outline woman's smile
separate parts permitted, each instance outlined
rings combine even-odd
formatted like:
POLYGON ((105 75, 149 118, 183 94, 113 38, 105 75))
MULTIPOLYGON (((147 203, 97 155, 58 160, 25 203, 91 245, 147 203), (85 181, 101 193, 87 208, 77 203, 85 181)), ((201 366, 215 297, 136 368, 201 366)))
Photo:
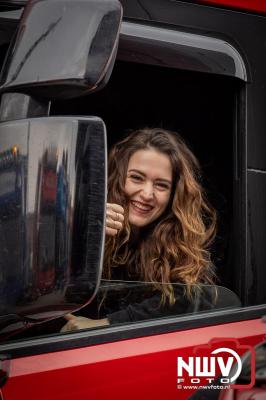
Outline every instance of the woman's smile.
POLYGON ((131 199, 130 204, 132 207, 132 209, 138 213, 142 214, 146 214, 150 212, 154 207, 150 205, 139 201, 133 200, 132 201, 131 199))

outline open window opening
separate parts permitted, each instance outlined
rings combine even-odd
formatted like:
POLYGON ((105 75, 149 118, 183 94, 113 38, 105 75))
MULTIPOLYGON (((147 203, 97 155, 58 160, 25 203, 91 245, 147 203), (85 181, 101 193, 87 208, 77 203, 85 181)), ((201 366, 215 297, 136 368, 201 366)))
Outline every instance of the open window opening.
POLYGON ((75 100, 53 103, 52 114, 89 115, 95 115, 101 117, 106 124, 108 135, 108 147, 122 138, 131 130, 142 127, 161 127, 179 132, 199 160, 202 168, 202 183, 210 202, 218 212, 218 229, 216 239, 211 250, 218 278, 218 284, 228 287, 239 295, 238 273, 235 271, 240 268, 239 249, 240 243, 234 239, 235 232, 239 232, 241 221, 237 216, 233 205, 238 203, 238 190, 235 183, 235 172, 236 100, 240 86, 239 81, 235 78, 196 72, 191 72, 151 65, 121 61, 117 61, 109 82, 104 89, 92 95, 75 100))

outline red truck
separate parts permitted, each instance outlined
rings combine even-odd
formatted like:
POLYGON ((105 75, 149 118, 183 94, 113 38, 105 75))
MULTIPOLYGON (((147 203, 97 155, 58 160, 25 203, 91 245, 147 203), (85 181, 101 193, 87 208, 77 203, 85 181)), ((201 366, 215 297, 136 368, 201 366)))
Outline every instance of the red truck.
POLYGON ((10 149, 16 148, 16 181, 20 190, 15 213, 13 204, 6 203, 0 214, 0 398, 5 399, 123 399, 261 399, 266 397, 264 372, 266 364, 264 356, 266 300, 265 244, 266 230, 266 160, 265 156, 266 138, 266 3, 262 1, 227 0, 197 1, 157 0, 56 0, 4 1, 0 0, 1 39, 0 44, 1 77, 0 134, 0 193, 15 194, 4 157, 10 149), (146 282, 101 281, 104 238, 107 170, 106 161, 108 147, 119 140, 126 129, 134 129, 140 126, 159 126, 180 132, 198 157, 203 169, 204 185, 218 214, 218 233, 212 251, 220 286, 201 287, 196 303, 179 313, 171 313, 73 333, 60 333, 64 314, 80 310, 93 318, 102 294, 108 299, 107 306, 118 309, 145 301, 150 287, 146 282), (216 376, 208 390, 200 387, 197 376, 186 388, 179 374, 179 361, 188 373, 190 366, 184 362, 200 349, 218 344, 233 342, 242 358, 242 371, 238 371, 238 388, 214 387, 216 376), (252 369, 252 359, 243 353, 249 348, 255 349, 256 373, 252 369))

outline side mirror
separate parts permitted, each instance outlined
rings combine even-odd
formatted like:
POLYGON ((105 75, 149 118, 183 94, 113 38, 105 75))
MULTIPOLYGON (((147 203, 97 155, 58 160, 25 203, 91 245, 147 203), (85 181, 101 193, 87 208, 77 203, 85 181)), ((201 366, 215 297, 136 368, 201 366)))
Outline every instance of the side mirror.
POLYGON ((117 51, 122 14, 121 3, 117 0, 62 0, 58 1, 50 0, 29 0, 26 6, 15 38, 9 50, 2 73, 0 92, 20 92, 40 98, 63 99, 77 97, 99 89, 106 84, 110 76, 117 51))
POLYGON ((105 126, 101 119, 94 117, 83 118, 67 117, 49 117, 14 121, 0 124, 0 306, 0 338, 18 328, 14 321, 38 322, 57 317, 73 311, 90 302, 94 296, 100 279, 104 240, 104 226, 106 195, 106 139, 105 126))

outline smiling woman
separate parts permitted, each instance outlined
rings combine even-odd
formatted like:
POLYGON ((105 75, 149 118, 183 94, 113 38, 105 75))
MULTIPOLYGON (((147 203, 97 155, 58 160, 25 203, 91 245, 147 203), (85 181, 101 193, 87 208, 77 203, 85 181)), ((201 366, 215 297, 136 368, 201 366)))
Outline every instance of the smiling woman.
MULTIPOLYGON (((200 182, 200 170, 198 161, 177 133, 157 128, 151 129, 147 128, 133 132, 125 139, 114 145, 110 153, 109 162, 108 197, 106 227, 106 240, 103 277, 108 280, 115 279, 126 281, 135 281, 150 282, 156 295, 151 301, 158 304, 150 308, 156 309, 162 305, 173 307, 178 300, 173 284, 184 284, 188 298, 192 295, 192 289, 195 285, 213 283, 214 271, 210 256, 209 247, 215 235, 216 213, 206 201, 200 182)), ((65 331, 105 325, 111 323, 134 320, 134 310, 132 306, 126 310, 119 311, 97 321, 81 317, 67 316, 68 322, 62 330, 65 331)), ((138 316, 144 320, 149 313, 149 303, 145 302, 145 312, 138 310, 138 316)))

